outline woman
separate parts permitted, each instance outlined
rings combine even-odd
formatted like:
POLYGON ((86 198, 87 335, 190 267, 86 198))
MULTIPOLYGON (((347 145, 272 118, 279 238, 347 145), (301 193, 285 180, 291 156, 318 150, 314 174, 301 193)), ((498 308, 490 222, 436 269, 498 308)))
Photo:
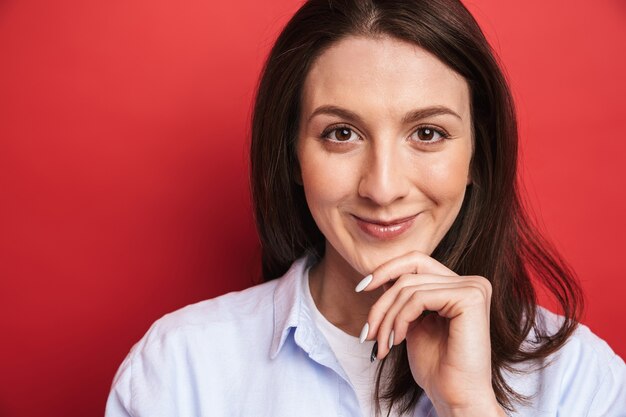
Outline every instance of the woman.
POLYGON ((107 405, 107 416, 241 415, 246 416, 340 415, 491 416, 626 416, 626 368, 623 361, 584 326, 577 324, 583 304, 580 289, 569 269, 527 221, 516 185, 517 135, 514 109, 507 84, 479 27, 461 3, 453 0, 417 1, 315 0, 305 3, 280 34, 264 69, 254 109, 251 154, 253 200, 263 251, 264 284, 187 307, 161 318, 132 350, 117 373, 107 405), (561 305, 561 317, 537 306, 531 276, 540 281, 561 305))

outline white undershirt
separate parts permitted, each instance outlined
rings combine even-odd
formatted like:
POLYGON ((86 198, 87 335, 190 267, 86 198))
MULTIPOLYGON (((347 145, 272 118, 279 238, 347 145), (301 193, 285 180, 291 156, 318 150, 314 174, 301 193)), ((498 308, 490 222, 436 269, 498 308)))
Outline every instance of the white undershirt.
POLYGON ((352 336, 335 326, 322 315, 315 304, 310 291, 309 282, 309 273, 308 269, 304 275, 305 283, 301 286, 304 290, 304 298, 313 314, 313 318, 318 328, 325 337, 343 369, 346 373, 355 390, 364 417, 374 416, 374 400, 373 395, 375 387, 375 376, 378 362, 370 363, 370 355, 375 341, 366 341, 362 344, 358 342, 360 338, 352 336))

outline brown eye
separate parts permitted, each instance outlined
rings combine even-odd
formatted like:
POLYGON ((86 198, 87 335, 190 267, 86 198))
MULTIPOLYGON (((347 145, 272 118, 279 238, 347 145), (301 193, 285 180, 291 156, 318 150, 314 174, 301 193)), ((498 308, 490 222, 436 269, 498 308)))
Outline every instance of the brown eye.
POLYGON ((337 140, 341 141, 345 141, 350 139, 351 135, 351 130, 344 128, 340 128, 335 131, 335 136, 337 140))
POLYGON ((358 138, 358 136, 352 129, 344 127, 340 127, 331 130, 328 134, 324 135, 326 137, 334 141, 339 142, 346 142, 358 138))
POLYGON ((434 130, 429 128, 422 128, 418 130, 418 138, 423 141, 431 141, 433 138, 435 134, 434 130))
POLYGON ((419 143, 430 144, 435 144, 441 141, 447 137, 445 133, 437 129, 429 127, 421 127, 414 132, 411 137, 419 143))

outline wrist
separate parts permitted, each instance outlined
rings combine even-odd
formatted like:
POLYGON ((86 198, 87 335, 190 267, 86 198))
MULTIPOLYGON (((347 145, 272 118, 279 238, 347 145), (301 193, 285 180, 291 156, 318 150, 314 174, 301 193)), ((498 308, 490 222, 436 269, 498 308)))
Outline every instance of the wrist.
POLYGON ((445 404, 433 404, 439 417, 507 417, 508 415, 495 399, 494 400, 483 404, 473 404, 469 406, 452 406, 445 404))

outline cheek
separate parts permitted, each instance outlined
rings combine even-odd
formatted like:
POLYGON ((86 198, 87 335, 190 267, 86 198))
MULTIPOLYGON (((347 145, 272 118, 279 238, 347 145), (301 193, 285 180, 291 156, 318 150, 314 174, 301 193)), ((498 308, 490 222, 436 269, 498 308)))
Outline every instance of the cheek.
POLYGON ((439 204, 448 204, 462 201, 466 187, 469 170, 469 158, 462 156, 455 156, 457 157, 443 159, 434 163, 430 164, 426 173, 427 180, 423 183, 428 184, 427 191, 425 190, 430 196, 432 200, 439 204))
POLYGON ((337 207, 344 201, 350 198, 354 189, 354 174, 350 175, 351 170, 348 164, 336 162, 336 156, 310 147, 306 147, 298 152, 302 181, 308 206, 316 221, 332 216, 332 209, 337 207))

